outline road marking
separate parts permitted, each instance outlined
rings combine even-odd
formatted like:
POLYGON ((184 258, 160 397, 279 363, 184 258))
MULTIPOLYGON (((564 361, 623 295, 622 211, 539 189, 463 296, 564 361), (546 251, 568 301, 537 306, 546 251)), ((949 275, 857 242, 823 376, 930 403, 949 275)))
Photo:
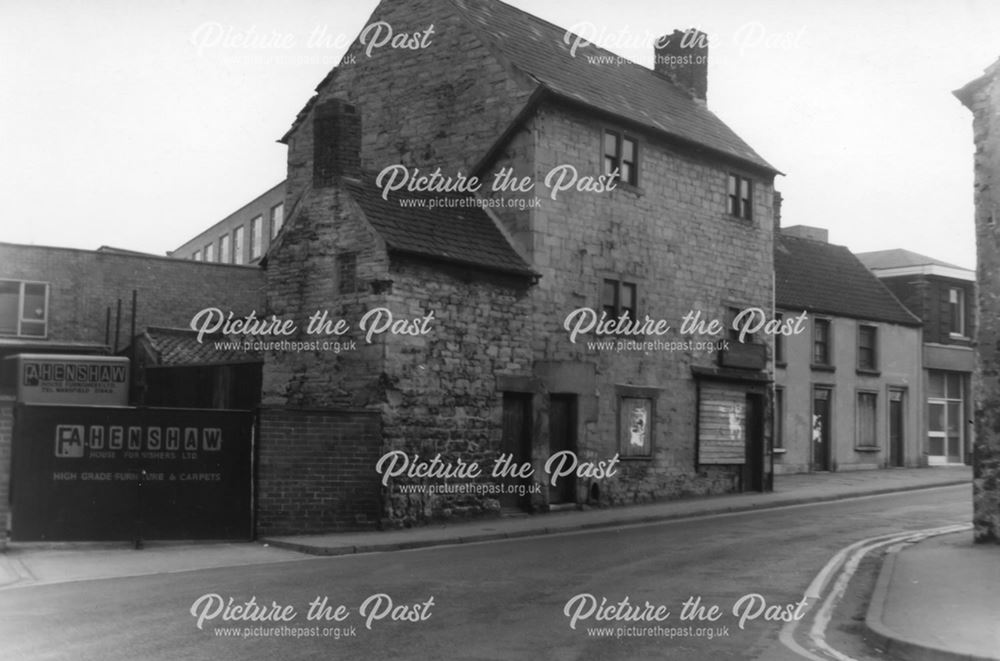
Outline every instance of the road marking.
POLYGON ((785 625, 779 634, 779 640, 789 649, 798 655, 811 661, 827 661, 832 658, 838 661, 857 661, 851 657, 830 646, 824 637, 836 606, 842 598, 862 559, 869 553, 877 548, 916 542, 930 537, 972 529, 970 524, 959 524, 914 531, 900 532, 868 538, 851 544, 834 555, 817 575, 806 590, 807 612, 819 600, 833 573, 839 569, 839 574, 814 616, 809 638, 816 650, 824 655, 819 656, 801 646, 793 637, 799 622, 794 621, 785 625))

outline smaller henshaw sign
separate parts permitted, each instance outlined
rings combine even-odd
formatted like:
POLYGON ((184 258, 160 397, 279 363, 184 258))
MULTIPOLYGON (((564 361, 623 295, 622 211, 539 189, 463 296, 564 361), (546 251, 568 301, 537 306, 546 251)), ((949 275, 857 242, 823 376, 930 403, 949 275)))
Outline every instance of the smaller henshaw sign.
POLYGON ((123 406, 128 402, 129 360, 122 357, 29 354, 20 354, 5 360, 13 362, 17 381, 16 395, 19 402, 29 404, 49 404, 123 406))

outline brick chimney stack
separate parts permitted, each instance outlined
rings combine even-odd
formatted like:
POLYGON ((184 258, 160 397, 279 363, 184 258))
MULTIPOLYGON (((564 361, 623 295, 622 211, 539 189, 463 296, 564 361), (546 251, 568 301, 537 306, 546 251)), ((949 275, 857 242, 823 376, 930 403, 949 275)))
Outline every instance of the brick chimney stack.
POLYGON ((360 177, 361 118, 354 106, 338 99, 332 99, 317 105, 314 112, 313 130, 313 186, 319 188, 332 185, 336 177, 344 176, 356 178, 360 177))
POLYGON ((654 71, 670 79, 700 102, 705 103, 707 94, 708 52, 709 46, 707 34, 693 28, 684 31, 676 30, 670 35, 659 38, 654 45, 654 71))

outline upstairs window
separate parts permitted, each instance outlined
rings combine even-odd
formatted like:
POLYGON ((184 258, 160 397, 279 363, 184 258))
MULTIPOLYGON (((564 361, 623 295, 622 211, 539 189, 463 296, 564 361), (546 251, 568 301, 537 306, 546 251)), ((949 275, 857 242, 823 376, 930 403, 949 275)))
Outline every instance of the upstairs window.
POLYGON ((877 356, 877 329, 875 326, 859 325, 858 344, 858 370, 874 371, 878 369, 877 356))
POLYGON ((950 328, 950 335, 961 337, 966 337, 965 320, 965 291, 960 288, 954 287, 949 289, 949 306, 950 328))
POLYGON ((244 248, 245 236, 244 238, 245 232, 244 227, 241 225, 235 229, 233 235, 234 239, 234 256, 233 263, 238 264, 244 264, 245 262, 244 248))
POLYGON ((752 220, 753 185, 750 179, 743 177, 739 175, 730 173, 728 180, 728 214, 735 217, 746 220, 752 220))
POLYGON ((0 335, 9 335, 27 337, 46 337, 47 331, 48 287, 47 283, 7 280, 0 280, 0 335))
MULTIPOLYGON (((784 335, 780 333, 774 335, 774 360, 775 364, 780 365, 786 364, 784 335)), ((783 326, 784 317, 782 313, 776 313, 775 318, 778 323, 783 326)))
POLYGON ((263 216, 257 216, 251 220, 250 243, 250 256, 251 260, 261 257, 263 236, 262 232, 263 216))
POLYGON ((270 227, 271 225, 270 237, 273 239, 280 230, 283 224, 283 203, 279 203, 271 208, 270 213, 270 227))
MULTIPOLYGON (((743 310, 737 307, 728 307, 726 313, 726 330, 727 336, 731 342, 740 343, 740 332, 735 326, 735 321, 743 310)), ((751 333, 747 333, 743 335, 743 343, 747 344, 751 344, 755 342, 755 335, 751 333)))
POLYGON ((195 261, 201 261, 202 257, 201 250, 199 249, 194 252, 192 258, 195 261))
POLYGON ((216 244, 212 243, 205 246, 204 251, 205 262, 215 262, 215 245, 216 244))
POLYGON ((618 180, 636 186, 638 182, 638 144, 636 140, 619 132, 607 130, 604 133, 604 174, 610 174, 617 169, 619 173, 618 180))
POLYGON ((231 238, 229 234, 227 234, 220 237, 219 248, 219 261, 222 263, 230 263, 231 259, 231 238))
POLYGON ((831 340, 830 333, 831 327, 829 319, 814 319, 813 334, 813 341, 812 364, 820 366, 827 366, 831 365, 831 340))
POLYGON ((623 314, 627 314, 630 320, 636 320, 637 284, 611 279, 604 279, 602 288, 601 301, 602 308, 609 318, 617 319, 623 314))

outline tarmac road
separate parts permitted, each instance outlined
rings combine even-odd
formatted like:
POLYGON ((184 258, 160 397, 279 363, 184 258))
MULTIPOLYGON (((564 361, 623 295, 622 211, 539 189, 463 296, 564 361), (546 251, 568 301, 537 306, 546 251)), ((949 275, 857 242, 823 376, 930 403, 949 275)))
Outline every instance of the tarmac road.
POLYGON ((966 522, 971 512, 970 489, 964 485, 833 502, 589 532, 397 552, 346 556, 152 576, 21 587, 0 591, 0 659, 94 659, 98 660, 175 659, 659 659, 700 660, 796 658, 781 649, 777 634, 784 622, 764 619, 792 615, 809 582, 833 554, 854 541, 886 533, 966 522), (268 621, 222 621, 230 596, 236 606, 254 598, 260 608, 243 609, 268 621), (720 609, 716 621, 681 619, 684 601, 697 598, 706 618, 712 605, 720 609), (309 621, 309 604, 324 597, 332 617, 343 604, 342 621, 309 621), (596 620, 598 612, 611 619, 617 615, 644 616, 644 621, 596 620), (600 609, 601 599, 617 605, 627 596, 630 608, 600 609), (732 609, 742 599, 743 629, 732 609), (564 610, 578 613, 575 630, 564 610))

